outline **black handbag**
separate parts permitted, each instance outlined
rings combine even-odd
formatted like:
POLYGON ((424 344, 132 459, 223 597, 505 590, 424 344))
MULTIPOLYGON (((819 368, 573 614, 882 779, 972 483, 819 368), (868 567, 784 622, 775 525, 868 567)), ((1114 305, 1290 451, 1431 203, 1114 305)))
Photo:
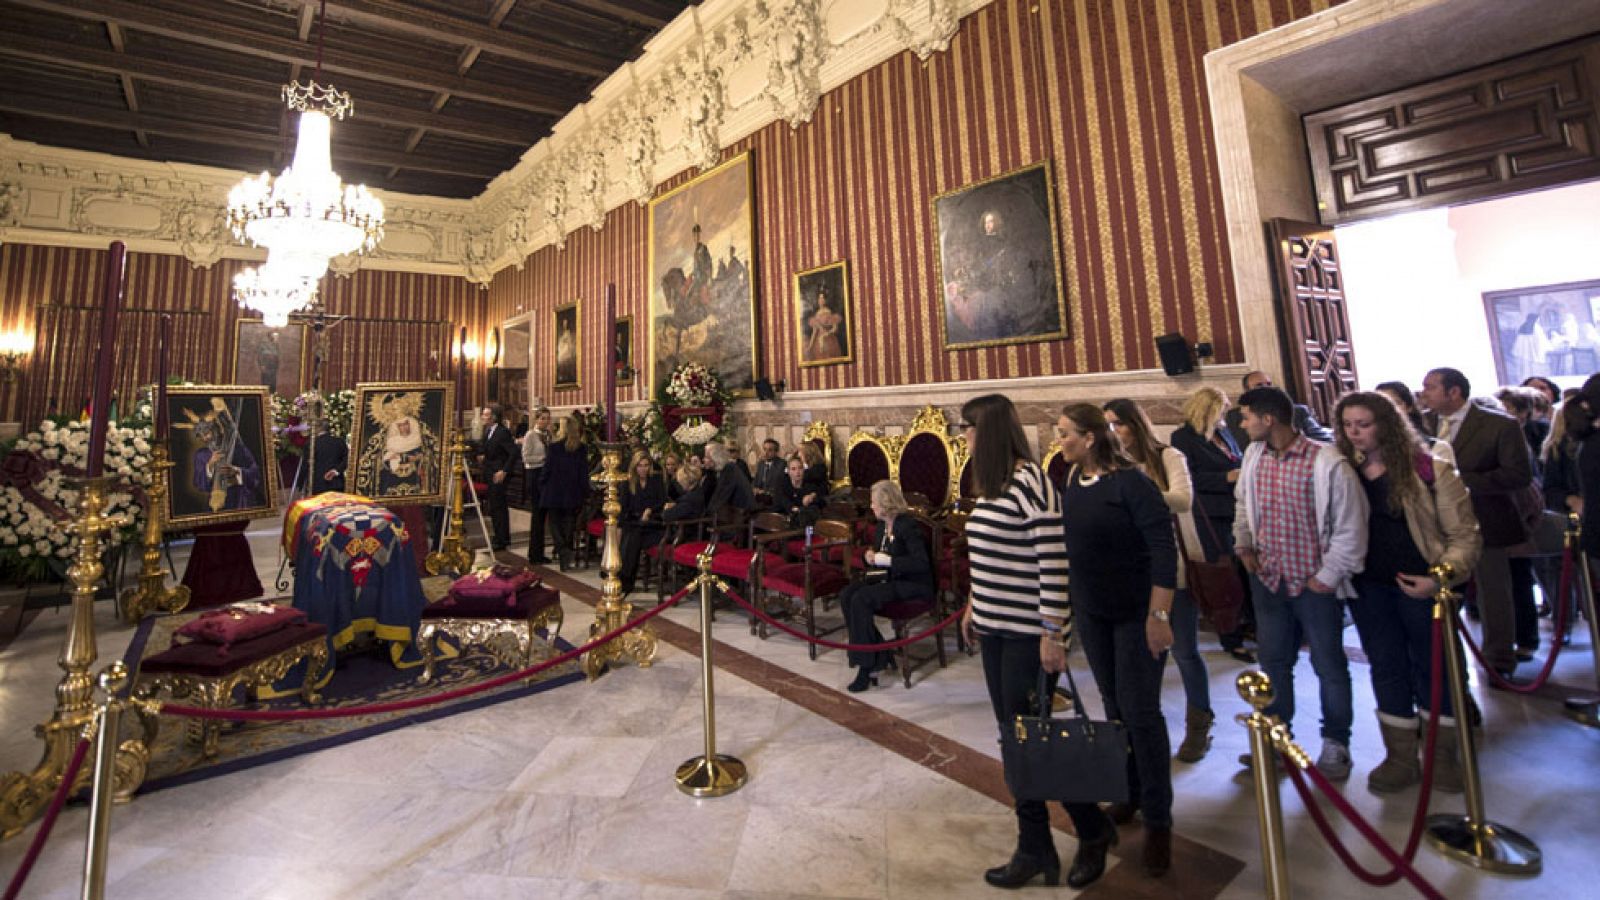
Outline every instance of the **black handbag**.
POLYGON ((1037 697, 1042 711, 1038 717, 1018 716, 1012 726, 1002 729, 1001 741, 1004 775, 1008 787, 1016 800, 1074 803, 1126 802, 1129 798, 1129 745, 1126 727, 1118 721, 1094 721, 1088 718, 1069 668, 1066 673, 1076 713, 1070 717, 1052 718, 1048 678, 1041 667, 1037 697))

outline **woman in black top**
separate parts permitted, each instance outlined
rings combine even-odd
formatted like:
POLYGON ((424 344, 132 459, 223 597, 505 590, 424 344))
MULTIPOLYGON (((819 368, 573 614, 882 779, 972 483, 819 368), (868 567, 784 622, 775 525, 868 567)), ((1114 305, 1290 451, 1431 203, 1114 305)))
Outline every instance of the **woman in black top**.
POLYGON ((823 454, 812 441, 806 440, 799 445, 799 454, 805 464, 804 481, 810 492, 816 493, 819 498, 825 498, 829 490, 829 476, 823 454))
POLYGON ((581 423, 575 415, 562 419, 561 433, 547 446, 545 463, 541 471, 540 501, 543 509, 549 510, 561 571, 570 569, 573 550, 573 530, 575 517, 588 493, 590 485, 588 457, 583 442, 581 423))
MULTIPOLYGON (((909 510, 899 485, 883 479, 871 487, 871 509, 880 522, 873 545, 863 556, 870 572, 887 572, 882 580, 872 577, 846 586, 839 599, 848 626, 849 642, 853 644, 877 644, 884 640, 876 625, 876 613, 893 600, 933 597, 934 575, 924 531, 909 510)), ((893 652, 848 651, 848 664, 858 668, 858 673, 847 689, 854 694, 876 685, 875 672, 892 664, 893 652)))
POLYGON ((636 451, 632 457, 626 491, 622 501, 621 523, 622 531, 620 582, 625 595, 634 589, 640 555, 644 547, 659 542, 663 528, 661 516, 666 499, 665 485, 662 476, 654 471, 653 461, 645 451, 636 451))
POLYGON ((699 467, 685 464, 679 468, 677 474, 678 498, 665 503, 661 517, 664 522, 672 522, 702 517, 706 509, 706 498, 702 471, 699 467))
POLYGON ((1130 797, 1142 813, 1146 833, 1143 854, 1144 871, 1155 878, 1170 868, 1172 796, 1169 735, 1160 704, 1162 672, 1174 638, 1169 621, 1176 580, 1177 557, 1171 515, 1158 487, 1121 451, 1102 411, 1090 403, 1066 405, 1056 425, 1061 456, 1071 465, 1062 494, 1063 523, 1071 576, 1070 594, 1076 632, 1101 693, 1106 715, 1126 725, 1132 750, 1128 768, 1130 797))
POLYGON ((817 491, 805 480, 806 468, 804 462, 798 454, 788 460, 786 473, 773 498, 775 511, 788 516, 793 527, 803 527, 814 524, 821 516, 826 496, 817 491))

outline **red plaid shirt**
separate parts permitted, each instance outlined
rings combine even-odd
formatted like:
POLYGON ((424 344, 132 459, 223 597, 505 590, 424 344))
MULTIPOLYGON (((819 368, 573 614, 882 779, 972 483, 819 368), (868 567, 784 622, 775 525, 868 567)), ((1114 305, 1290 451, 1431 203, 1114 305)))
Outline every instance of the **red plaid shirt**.
POLYGON ((1258 577, 1269 590, 1282 590, 1290 596, 1298 596, 1321 566, 1321 550, 1314 496, 1314 465, 1320 446, 1299 435, 1293 443, 1280 453, 1267 447, 1258 464, 1255 474, 1259 514, 1255 537, 1259 563, 1258 577))

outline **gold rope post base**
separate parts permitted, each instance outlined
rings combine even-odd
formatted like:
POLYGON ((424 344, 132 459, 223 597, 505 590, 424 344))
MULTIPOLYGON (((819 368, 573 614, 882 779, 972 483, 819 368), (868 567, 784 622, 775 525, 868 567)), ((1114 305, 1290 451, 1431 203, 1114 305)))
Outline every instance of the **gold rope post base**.
POLYGON ((172 467, 166 446, 157 441, 151 450, 151 483, 147 492, 146 521, 142 542, 141 567, 138 587, 125 591, 120 598, 120 609, 124 621, 134 624, 153 611, 173 613, 182 611, 190 601, 190 589, 185 585, 166 586, 167 571, 161 566, 161 545, 164 529, 165 506, 168 489, 168 472, 172 467))
POLYGON ((703 550, 698 558, 698 574, 696 581, 700 591, 702 647, 704 743, 704 754, 685 761, 676 769, 675 780, 680 791, 697 798, 719 797, 736 791, 748 782, 748 769, 738 758, 716 753, 713 665, 712 656, 712 587, 726 591, 727 585, 711 573, 713 545, 703 550))
POLYGON ((440 549, 427 555, 424 567, 432 576, 447 572, 459 574, 465 573, 471 568, 472 556, 463 546, 462 539, 464 528, 463 481, 467 476, 465 462, 467 448, 462 427, 455 429, 451 451, 450 515, 440 549))
POLYGON ((1236 688, 1240 696, 1252 706, 1254 712, 1236 717, 1249 731, 1265 895, 1270 900, 1289 900, 1290 884, 1277 772, 1277 748, 1280 742, 1298 750, 1287 738, 1287 729, 1275 718, 1264 713, 1274 698, 1271 680, 1264 672, 1248 671, 1237 676, 1236 688))
POLYGON ((1435 814, 1428 817, 1426 836, 1430 845, 1448 859, 1497 874, 1533 876, 1542 871, 1542 851, 1533 841, 1520 833, 1487 819, 1475 744, 1470 718, 1458 629, 1459 622, 1454 593, 1448 589, 1452 573, 1448 566, 1440 565, 1430 570, 1441 586, 1436 599, 1434 615, 1442 618, 1445 664, 1456 723, 1467 809, 1466 814, 1435 814))
MULTIPOLYGON (((619 485, 628 479, 621 469, 621 459, 627 445, 618 443, 602 443, 602 472, 594 479, 604 483, 605 497, 601 510, 605 520, 605 539, 601 558, 602 584, 601 600, 596 608, 596 619, 589 629, 591 639, 625 626, 632 616, 632 605, 624 602, 620 580, 621 546, 619 485)), ((648 668, 653 663, 657 649, 657 637, 646 624, 626 633, 584 655, 584 669, 589 681, 598 678, 613 661, 621 662, 630 661, 642 668, 648 668)))

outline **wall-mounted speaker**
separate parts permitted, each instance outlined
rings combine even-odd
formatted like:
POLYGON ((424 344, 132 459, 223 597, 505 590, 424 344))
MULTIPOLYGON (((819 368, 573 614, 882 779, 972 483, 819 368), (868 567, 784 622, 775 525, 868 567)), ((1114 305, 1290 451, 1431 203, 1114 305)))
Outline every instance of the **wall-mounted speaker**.
POLYGON ((1162 366, 1167 375, 1176 376, 1194 372, 1196 367, 1193 354, 1186 338, 1177 332, 1155 337, 1155 343, 1162 366))

